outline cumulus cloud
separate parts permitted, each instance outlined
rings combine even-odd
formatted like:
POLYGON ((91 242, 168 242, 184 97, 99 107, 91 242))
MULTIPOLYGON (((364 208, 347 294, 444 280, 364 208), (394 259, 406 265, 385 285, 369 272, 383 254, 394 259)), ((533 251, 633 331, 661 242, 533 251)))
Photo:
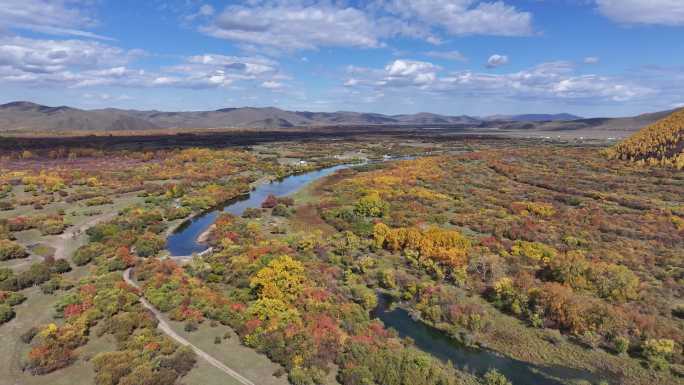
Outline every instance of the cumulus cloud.
POLYGON ((402 36, 421 39, 433 44, 441 44, 444 39, 442 33, 451 36, 476 35, 522 36, 533 34, 532 15, 527 12, 522 12, 502 1, 491 2, 471 0, 375 0, 354 6, 346 2, 333 2, 322 0, 274 0, 264 1, 256 0, 228 6, 209 23, 200 27, 200 31, 211 36, 247 44, 274 47, 285 50, 296 50, 315 49, 322 47, 353 47, 374 48, 383 46, 388 38, 402 36))
POLYGON ((586 64, 596 64, 600 62, 600 58, 596 57, 585 57, 583 61, 586 64))
POLYGON ((532 14, 519 11, 513 6, 507 5, 503 1, 485 2, 470 0, 391 0, 384 3, 386 9, 407 19, 415 18, 425 24, 438 26, 444 29, 451 35, 486 35, 509 36, 525 36, 533 33, 532 22, 532 14))
POLYGON ((96 21, 85 10, 91 2, 87 0, 3 0, 0 10, 0 25, 5 28, 26 30, 55 35, 67 35, 91 38, 108 39, 88 31, 86 29, 95 25, 96 21))
POLYGON ((599 12, 610 19, 619 23, 632 24, 650 24, 674 26, 679 26, 684 25, 684 2, 680 0, 596 0, 597 5, 599 12))
POLYGON ((468 96, 476 98, 503 97, 507 98, 537 100, 564 100, 570 102, 592 101, 621 102, 637 99, 653 95, 656 91, 650 88, 620 78, 577 73, 573 63, 560 61, 544 63, 523 71, 502 74, 482 73, 471 71, 444 73, 443 69, 431 63, 406 60, 395 60, 381 69, 354 67, 347 67, 348 78, 345 84, 348 89, 370 93, 398 91, 410 89, 426 93, 422 96, 439 94, 450 96, 468 96))
POLYGON ((240 81, 256 81, 269 84, 273 87, 276 82, 287 77, 280 74, 277 63, 273 60, 259 57, 240 57, 210 54, 189 57, 181 64, 165 68, 151 80, 153 86, 170 86, 186 88, 207 88, 226 87, 240 81))
POLYGON ((90 87, 96 86, 153 87, 167 86, 189 88, 202 88, 225 87, 239 81, 280 82, 287 79, 279 70, 278 63, 270 59, 258 57, 239 57, 209 54, 193 56, 184 59, 182 63, 162 68, 156 71, 148 71, 132 68, 134 60, 143 54, 140 50, 127 50, 94 41, 70 40, 43 40, 18 37, 0 37, 0 82, 25 84, 39 86, 90 87))
POLYGON ((343 8, 330 5, 310 5, 282 3, 278 2, 251 7, 239 5, 229 6, 213 20, 212 24, 202 27, 201 31, 215 37, 246 43, 273 46, 284 49, 312 49, 323 46, 377 47, 381 45, 372 20, 361 10, 350 7, 343 8))
POLYGON ((385 84, 401 84, 407 82, 418 85, 424 85, 434 82, 436 78, 436 72, 441 68, 429 62, 408 60, 396 60, 384 67, 387 75, 382 81, 385 84))
POLYGON ((203 55, 193 56, 188 59, 189 63, 213 67, 221 68, 228 71, 232 70, 241 72, 248 76, 254 76, 269 73, 273 73, 277 71, 277 63, 270 59, 255 57, 242 57, 208 54, 203 55))
POLYGON ((509 60, 508 56, 504 55, 495 54, 490 56, 486 64, 487 68, 495 68, 506 64, 510 61, 509 60))
POLYGON ((132 59, 143 54, 140 50, 125 51, 119 48, 93 41, 75 40, 42 40, 13 36, 0 37, 0 66, 9 67, 18 71, 30 73, 53 73, 63 71, 67 69, 88 69, 109 66, 116 66, 128 63, 132 59))

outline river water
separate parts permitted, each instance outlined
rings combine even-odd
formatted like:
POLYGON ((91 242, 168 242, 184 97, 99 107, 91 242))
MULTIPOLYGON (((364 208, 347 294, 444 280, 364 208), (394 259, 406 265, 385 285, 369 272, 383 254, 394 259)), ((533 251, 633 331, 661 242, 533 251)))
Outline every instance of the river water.
POLYGON ((378 305, 371 315, 375 318, 379 319, 388 327, 395 329, 402 338, 409 337, 413 340, 417 348, 431 354, 444 362, 451 361, 454 366, 460 369, 481 375, 493 368, 505 375, 514 385, 560 385, 564 383, 556 378, 567 380, 572 379, 578 380, 596 381, 595 376, 588 372, 560 366, 539 366, 500 355, 486 349, 467 347, 454 340, 446 333, 411 317, 408 311, 399 307, 392 307, 388 296, 380 294, 378 298, 378 305))

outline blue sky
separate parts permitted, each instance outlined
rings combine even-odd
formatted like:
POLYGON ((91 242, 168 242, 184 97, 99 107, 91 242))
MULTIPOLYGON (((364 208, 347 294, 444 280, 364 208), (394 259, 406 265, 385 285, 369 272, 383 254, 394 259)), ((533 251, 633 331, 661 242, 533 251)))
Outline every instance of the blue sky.
POLYGON ((0 0, 0 102, 28 100, 49 105, 68 105, 90 109, 108 107, 169 110, 201 110, 240 106, 274 106, 286 109, 321 111, 352 110, 394 114, 422 112, 475 115, 568 112, 586 116, 619 116, 684 106, 684 0, 380 0, 358 1, 273 0, 219 1, 179 0, 0 0))

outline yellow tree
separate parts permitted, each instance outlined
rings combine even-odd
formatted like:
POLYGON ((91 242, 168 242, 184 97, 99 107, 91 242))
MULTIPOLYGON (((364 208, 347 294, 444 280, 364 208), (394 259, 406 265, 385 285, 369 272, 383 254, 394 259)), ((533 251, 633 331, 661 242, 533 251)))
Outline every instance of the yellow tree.
POLYGON ((267 298, 280 300, 291 301, 295 299, 303 289, 305 282, 304 267, 302 263, 286 255, 284 255, 273 260, 265 267, 258 271, 254 277, 250 280, 250 287, 253 288, 261 299, 267 298))

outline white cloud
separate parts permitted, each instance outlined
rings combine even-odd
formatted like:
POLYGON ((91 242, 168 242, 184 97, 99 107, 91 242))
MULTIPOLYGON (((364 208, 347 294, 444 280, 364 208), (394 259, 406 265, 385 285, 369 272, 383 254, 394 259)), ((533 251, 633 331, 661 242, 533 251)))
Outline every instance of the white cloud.
POLYGON ((207 4, 202 4, 195 12, 185 16, 184 19, 187 22, 191 22, 197 19, 203 18, 207 18, 213 16, 216 12, 214 6, 207 4))
POLYGON ((159 75, 153 85, 158 85, 191 88, 205 88, 226 87, 240 81, 260 81, 262 86, 266 83, 274 86, 277 81, 289 78, 280 73, 276 62, 270 59, 258 57, 240 57, 209 54, 188 57, 185 63, 162 69, 163 74, 159 75))
POLYGON ((265 82, 261 83, 261 87, 264 88, 268 89, 275 90, 283 88, 284 85, 280 82, 271 80, 267 81, 263 81, 265 82))
POLYGON ((684 1, 680 0, 596 0, 597 6, 600 13, 609 18, 619 23, 632 24, 652 24, 674 26, 679 26, 684 25, 684 1))
POLYGON ((464 62, 468 60, 461 52, 455 50, 453 51, 431 51, 425 52, 425 55, 429 57, 454 61, 459 61, 464 62))
POLYGON ((487 68, 495 68, 503 65, 508 64, 509 60, 508 56, 504 55, 495 54, 490 56, 487 62, 487 68))
POLYGON ((373 48, 385 46, 385 39, 400 36, 422 39, 431 44, 440 44, 445 40, 441 34, 453 36, 475 35, 522 36, 533 34, 532 15, 500 1, 491 2, 472 0, 380 0, 361 2, 357 7, 343 1, 335 2, 323 0, 254 0, 228 6, 209 23, 200 27, 200 31, 212 36, 246 44, 271 47, 289 51, 316 49, 323 47, 352 47, 373 48))
POLYGON ((83 10, 92 2, 87 0, 3 0, 0 6, 0 26, 12 29, 19 29, 55 35, 67 35, 102 39, 106 38, 84 30, 95 25, 96 21, 83 10))
POLYGON ((437 25, 444 29, 451 35, 486 35, 509 36, 525 36, 533 34, 532 21, 532 14, 519 11, 513 6, 507 5, 503 1, 489 2, 470 0, 390 0, 385 2, 385 6, 389 11, 400 15, 406 19, 415 18, 423 23, 433 26, 437 25))
POLYGON ((290 78, 281 73, 276 61, 259 57, 238 57, 207 54, 188 57, 180 64, 162 68, 156 71, 147 71, 130 67, 136 58, 142 54, 139 50, 126 51, 120 48, 92 41, 72 40, 43 40, 18 37, 0 37, 0 82, 25 84, 39 86, 86 87, 102 86, 145 87, 167 86, 189 88, 206 88, 225 87, 240 81, 268 82, 272 86, 290 78))
POLYGON ((100 102, 121 101, 134 100, 131 96, 124 94, 118 95, 114 95, 107 93, 84 93, 81 97, 87 101, 85 102, 93 102, 97 103, 100 102))
POLYGON ((585 57, 583 61, 586 64, 596 64, 600 62, 600 58, 598 57, 585 57))
POLYGON ((465 71, 446 73, 440 68, 430 63, 401 60, 397 60, 388 64, 382 69, 351 67, 347 69, 349 77, 345 84, 348 90, 371 93, 381 92, 385 93, 412 90, 413 94, 427 97, 439 94, 450 96, 468 96, 474 98, 504 98, 555 101, 581 102, 585 101, 622 102, 648 97, 657 93, 654 89, 615 77, 577 74, 574 65, 568 62, 554 62, 544 63, 523 71, 501 74, 481 73, 470 71, 465 71), (416 79, 428 79, 428 81, 416 81, 416 79))
POLYGON ((277 71, 277 63, 270 59, 254 57, 241 57, 218 55, 206 54, 204 55, 193 56, 188 59, 190 63, 208 66, 215 67, 228 71, 242 72, 248 76, 255 75, 259 75, 267 73, 272 73, 277 71))
POLYGON ((200 7, 198 14, 204 16, 210 16, 214 14, 215 12, 214 8, 210 5, 209 4, 205 4, 200 7))
POLYGON ((272 46, 287 50, 314 49, 320 46, 336 46, 377 47, 381 45, 372 20, 360 10, 352 7, 343 8, 330 5, 305 5, 276 2, 272 4, 264 4, 252 7, 236 5, 227 7, 210 25, 201 28, 202 31, 212 36, 245 43, 272 46))
POLYGON ((99 68, 107 66, 116 66, 125 64, 135 57, 141 55, 141 50, 125 51, 120 48, 92 41, 74 40, 44 40, 32 39, 14 36, 0 37, 0 67, 30 73, 53 73, 63 71, 70 68, 85 69, 99 68))
POLYGON ((435 81, 437 72, 441 68, 429 62, 409 60, 396 60, 385 66, 385 77, 378 83, 382 85, 394 85, 411 84, 424 86, 435 81))

